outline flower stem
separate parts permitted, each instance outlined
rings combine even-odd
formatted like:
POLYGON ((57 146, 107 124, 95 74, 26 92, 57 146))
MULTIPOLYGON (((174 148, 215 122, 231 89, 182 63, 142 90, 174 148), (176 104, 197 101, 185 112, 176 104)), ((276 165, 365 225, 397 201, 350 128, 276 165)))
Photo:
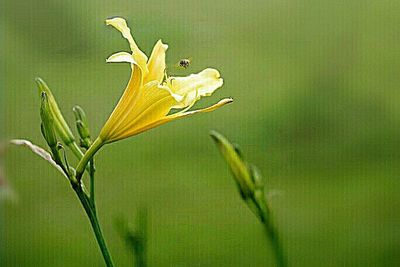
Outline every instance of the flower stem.
POLYGON ((270 240, 274 253, 276 260, 277 266, 280 267, 285 267, 287 266, 281 243, 279 238, 278 233, 271 220, 267 220, 264 224, 268 239, 270 240))
POLYGON ((89 148, 79 162, 76 171, 76 178, 79 182, 81 179, 83 174, 88 163, 93 157, 96 152, 104 145, 103 141, 99 138, 97 138, 89 148))
POLYGON ((76 183, 71 183, 88 217, 95 235, 102 254, 107 267, 113 267, 113 263, 102 233, 97 216, 97 212, 95 203, 94 192, 94 162, 93 158, 95 154, 104 144, 101 139, 97 138, 89 148, 83 156, 79 162, 76 171, 76 183), (90 161, 89 171, 90 177, 90 194, 89 196, 84 192, 81 179, 84 172, 89 161, 90 161))
POLYGON ((73 187, 86 213, 88 217, 95 235, 98 244, 103 256, 105 262, 107 267, 114 267, 111 256, 109 252, 103 236, 99 222, 97 217, 95 208, 91 205, 90 200, 80 185, 75 185, 73 187))
POLYGON ((95 174, 94 157, 90 160, 89 174, 90 176, 90 193, 89 198, 90 196, 90 202, 95 213, 97 212, 96 208, 95 199, 95 180, 94 176, 95 174))
POLYGON ((254 202, 259 212, 259 216, 266 232, 266 235, 270 242, 275 256, 277 267, 287 267, 286 257, 284 253, 279 235, 274 222, 271 210, 269 206, 266 201, 264 192, 262 191, 258 194, 254 194, 254 202))

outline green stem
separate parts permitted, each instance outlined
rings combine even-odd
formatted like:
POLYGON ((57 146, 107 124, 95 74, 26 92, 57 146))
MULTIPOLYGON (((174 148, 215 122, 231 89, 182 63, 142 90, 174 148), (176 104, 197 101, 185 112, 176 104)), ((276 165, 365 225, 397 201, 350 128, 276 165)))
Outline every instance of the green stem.
POLYGON ((89 219, 96 238, 98 244, 103 256, 105 262, 107 267, 114 267, 111 256, 109 252, 102 233, 96 213, 96 212, 90 203, 90 201, 87 195, 83 191, 81 186, 77 185, 73 186, 73 187, 86 213, 89 219))
POLYGON ((264 216, 264 221, 263 223, 266 231, 267 237, 270 241, 273 249, 276 260, 277 266, 280 267, 285 267, 287 266, 286 259, 284 255, 281 242, 278 233, 277 229, 275 227, 273 222, 271 218, 271 214, 268 212, 266 213, 269 213, 264 216))
POLYGON ((137 234, 136 242, 132 242, 132 246, 134 250, 136 267, 147 267, 147 241, 148 237, 147 233, 148 223, 147 210, 143 208, 142 208, 137 212, 136 231, 136 236, 137 234))
POLYGON ((96 152, 104 145, 103 141, 99 138, 97 138, 89 148, 79 162, 76 171, 76 178, 79 182, 81 179, 83 174, 88 163, 93 157, 96 152))
POLYGON ((283 250, 280 238, 277 230, 274 223, 270 208, 266 201, 264 191, 255 192, 253 200, 257 210, 260 212, 258 214, 265 229, 267 238, 270 240, 275 257, 277 266, 280 267, 286 267, 287 265, 286 259, 283 250))
POLYGON ((94 160, 94 156, 90 161, 89 173, 90 175, 90 201, 93 208, 94 212, 96 212, 95 197, 95 179, 94 177, 95 173, 94 160))
POLYGON ((135 267, 146 267, 147 265, 146 263, 145 252, 141 250, 143 250, 143 248, 140 249, 136 248, 135 251, 135 267))

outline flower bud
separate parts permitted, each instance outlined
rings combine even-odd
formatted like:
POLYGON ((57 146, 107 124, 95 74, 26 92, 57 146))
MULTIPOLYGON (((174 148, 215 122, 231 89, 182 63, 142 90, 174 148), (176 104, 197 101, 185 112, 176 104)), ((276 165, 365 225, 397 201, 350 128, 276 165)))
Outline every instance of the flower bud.
POLYGON ((41 128, 42 134, 50 148, 55 148, 57 145, 57 141, 56 136, 54 131, 53 120, 50 109, 48 100, 47 95, 45 92, 41 92, 41 99, 40 114, 42 123, 41 124, 41 128))
POLYGON ((243 199, 253 213, 260 219, 262 223, 266 223, 269 218, 270 211, 266 200, 264 191, 265 187, 262 177, 258 169, 253 165, 246 162, 243 158, 238 146, 229 142, 225 137, 217 132, 213 131, 210 134, 218 146, 223 156, 228 164, 239 187, 243 199))
POLYGON ((49 114, 50 112, 53 119, 54 128, 58 135, 62 140, 66 146, 68 146, 77 157, 81 158, 83 155, 76 143, 73 135, 60 110, 54 97, 51 91, 45 82, 40 78, 36 78, 35 80, 37 84, 39 90, 39 94, 42 94, 42 92, 45 92, 47 96, 49 109, 49 114))
POLYGON ((255 186, 251 173, 247 164, 242 158, 238 152, 238 149, 232 144, 222 135, 216 131, 212 131, 210 134, 213 139, 217 145, 224 158, 228 164, 233 175, 238 185, 243 198, 245 199, 250 198, 254 194, 255 186))
POLYGON ((57 138, 54 129, 54 122, 50 108, 47 95, 46 92, 42 92, 41 95, 41 104, 40 108, 41 124, 41 131, 43 136, 51 150, 54 161, 64 169, 64 167, 60 157, 57 138))
POLYGON ((45 82, 40 78, 36 78, 36 82, 39 90, 39 93, 45 92, 47 96, 49 107, 49 109, 54 119, 54 122, 55 128, 60 137, 66 145, 70 144, 70 143, 74 142, 74 137, 61 112, 59 108, 51 91, 45 82))
POLYGON ((80 120, 81 122, 82 120, 83 124, 87 125, 88 123, 86 114, 82 108, 79 106, 77 105, 73 107, 73 111, 76 121, 80 120))
POLYGON ((80 106, 75 106, 73 109, 76 121, 76 125, 78 133, 81 138, 81 146, 86 148, 90 148, 91 142, 90 133, 85 112, 83 110, 80 106))
POLYGON ((84 139, 90 138, 90 134, 88 128, 86 126, 82 121, 78 120, 77 122, 76 120, 76 124, 78 132, 81 138, 84 139))

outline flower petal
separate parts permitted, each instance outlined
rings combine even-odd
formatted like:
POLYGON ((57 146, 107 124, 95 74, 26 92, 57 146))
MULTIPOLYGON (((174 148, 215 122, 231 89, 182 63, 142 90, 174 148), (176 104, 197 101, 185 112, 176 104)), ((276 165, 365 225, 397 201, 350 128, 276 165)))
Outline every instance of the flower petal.
POLYGON ((196 74, 192 74, 186 77, 169 77, 166 84, 170 89, 173 93, 179 95, 183 97, 179 104, 175 105, 174 108, 184 108, 191 105, 202 97, 205 96, 209 96, 217 89, 223 85, 223 80, 220 76, 220 73, 214 69, 208 68, 196 74))
POLYGON ((140 98, 136 103, 135 107, 131 110, 128 116, 124 118, 124 120, 117 132, 113 136, 112 140, 110 142, 126 138, 137 134, 139 130, 153 124, 157 121, 164 119, 176 102, 175 100, 168 91, 159 86, 156 80, 145 85, 140 96, 140 98))
POLYGON ((140 133, 164 124, 177 119, 196 114, 197 113, 204 113, 213 111, 223 106, 232 102, 233 102, 233 98, 226 98, 221 100, 217 103, 209 107, 203 109, 195 110, 187 112, 180 113, 180 112, 170 115, 167 116, 161 119, 155 121, 151 123, 144 125, 140 128, 136 128, 135 130, 135 134, 139 134, 140 133))
POLYGON ((106 60, 107 63, 116 63, 125 62, 133 64, 137 64, 133 57, 133 55, 126 52, 118 52, 108 57, 106 60))
POLYGON ((120 31, 123 37, 128 40, 131 49, 133 53, 134 58, 142 69, 145 75, 148 72, 146 62, 147 64, 147 57, 139 48, 133 38, 131 34, 130 28, 128 27, 126 22, 124 18, 116 17, 111 19, 106 20, 106 25, 110 25, 112 26, 119 31, 120 31))
POLYGON ((152 52, 148 62, 147 65, 149 72, 145 79, 144 84, 151 81, 155 80, 159 82, 160 84, 163 80, 166 66, 165 59, 166 50, 168 49, 168 45, 165 44, 164 45, 160 39, 155 45, 152 52))
POLYGON ((132 67, 131 77, 125 90, 117 105, 115 107, 112 113, 102 129, 99 136, 103 140, 108 140, 118 129, 124 119, 128 116, 129 112, 136 104, 138 100, 142 90, 140 90, 142 86, 142 71, 140 67, 136 64, 132 64, 133 68, 132 67))
POLYGON ((202 109, 190 111, 182 113, 179 113, 173 114, 167 117, 173 117, 173 119, 181 118, 187 116, 192 115, 198 113, 204 113, 213 111, 225 105, 233 102, 233 99, 231 98, 225 98, 213 105, 202 109))

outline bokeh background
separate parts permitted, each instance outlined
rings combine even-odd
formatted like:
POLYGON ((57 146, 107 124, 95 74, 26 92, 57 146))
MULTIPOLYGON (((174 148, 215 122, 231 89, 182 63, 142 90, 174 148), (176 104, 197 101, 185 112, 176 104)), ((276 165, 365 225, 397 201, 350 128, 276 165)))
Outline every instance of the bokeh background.
MULTIPOLYGON (((159 37, 169 45, 167 59, 169 74, 184 75, 212 66, 221 71, 226 83, 215 95, 198 103, 197 108, 213 103, 226 96, 232 96, 236 102, 217 111, 174 122, 105 148, 97 156, 97 199, 100 219, 116 266, 132 266, 132 257, 115 229, 114 220, 120 216, 133 223, 138 207, 147 207, 150 222, 148 256, 150 266, 274 266, 273 255, 259 223, 241 200, 226 165, 208 135, 210 129, 218 130, 240 145, 246 158, 261 168, 271 194, 269 198, 291 266, 395 266, 400 264, 400 138, 400 1, 351 1, 291 0, 218 1, 212 0, 119 1, 1 0, 1 93, 2 133, 5 138, 20 137, 44 146, 40 133, 39 100, 34 78, 39 75, 49 83, 68 121, 73 125, 72 106, 78 104, 86 109, 94 135, 98 133, 122 92, 129 77, 129 67, 125 64, 105 64, 105 58, 114 52, 129 49, 119 33, 104 24, 105 19, 117 15, 127 18, 139 46, 148 54, 159 37), (175 69, 174 64, 183 57, 192 57, 192 66, 187 70, 175 69)), ((67 181, 43 161, 24 148, 13 148, 5 163, 8 182, 16 193, 17 199, 1 202, 0 266, 103 266, 103 261, 86 217, 67 181)))

